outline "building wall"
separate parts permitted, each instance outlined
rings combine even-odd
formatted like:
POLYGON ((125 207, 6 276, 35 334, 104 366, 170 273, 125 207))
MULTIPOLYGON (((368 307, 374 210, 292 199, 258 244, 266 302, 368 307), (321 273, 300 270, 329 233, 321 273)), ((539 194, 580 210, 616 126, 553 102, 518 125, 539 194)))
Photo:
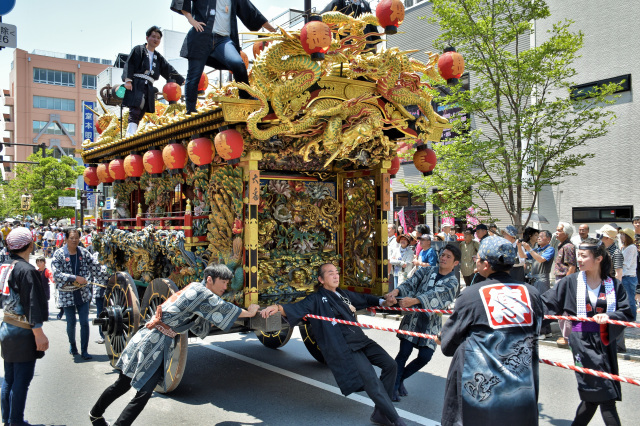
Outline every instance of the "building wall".
MULTIPOLYGON (((59 115, 61 122, 75 124, 75 134, 71 140, 65 135, 58 135, 42 134, 35 144, 45 143, 50 147, 52 140, 58 140, 60 145, 65 148, 80 149, 83 140, 82 101, 96 101, 96 89, 82 89, 82 74, 97 75, 108 65, 73 60, 63 59, 29 53, 20 49, 15 49, 10 76, 10 98, 13 103, 11 110, 11 118, 14 130, 10 134, 13 143, 34 144, 34 139, 38 136, 33 131, 33 120, 49 122, 51 114, 59 115), (34 82, 33 68, 40 68, 75 73, 75 87, 59 86, 34 82), (34 108, 33 96, 40 96, 57 98, 70 99, 74 101, 75 111, 65 111, 34 108)), ((5 148, 4 155, 9 156, 16 161, 27 161, 27 157, 33 152, 33 148, 29 146, 12 146, 5 148)), ((6 177, 10 178, 12 173, 6 177)))

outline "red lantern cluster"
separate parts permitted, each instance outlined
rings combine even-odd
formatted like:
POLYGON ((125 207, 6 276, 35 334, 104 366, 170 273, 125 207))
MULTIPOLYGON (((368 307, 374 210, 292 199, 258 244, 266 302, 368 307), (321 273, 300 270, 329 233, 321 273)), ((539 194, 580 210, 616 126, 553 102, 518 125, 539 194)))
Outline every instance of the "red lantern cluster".
POLYGON ((187 151, 185 147, 180 143, 179 143, 174 140, 163 148, 162 155, 163 161, 169 171, 170 174, 176 174, 181 173, 186 165, 187 161, 187 151))
POLYGON ((144 164, 142 156, 136 152, 132 152, 131 154, 124 158, 124 168, 126 176, 131 178, 133 181, 137 181, 142 175, 144 171, 144 164))
POLYGON ((201 137, 197 134, 194 134, 187 148, 189 159, 198 166, 205 167, 212 163, 215 153, 214 145, 210 138, 206 137, 201 137))
POLYGON ((427 147, 426 144, 418 147, 413 157, 414 164, 416 168, 426 176, 431 175, 434 168, 437 162, 436 154, 432 149, 427 147))
POLYGON ((465 66, 463 56, 452 47, 444 48, 444 53, 440 57, 438 61, 438 71, 442 78, 446 79, 448 84, 456 84, 458 79, 462 76, 465 66))
POLYGON ((389 169, 388 168, 386 172, 390 174, 392 178, 396 178, 395 177, 400 168, 400 158, 396 155, 391 161, 391 165, 389 169))
POLYGON ((224 125, 221 130, 215 137, 214 141, 216 150, 219 156, 231 164, 238 163, 244 148, 244 143, 242 135, 237 131, 233 129, 229 129, 224 125))
POLYGON ((168 82, 164 85, 163 90, 163 96, 169 103, 176 102, 180 99, 181 95, 181 89, 179 85, 173 80, 168 80, 168 82))
POLYGON ((396 34, 398 26, 402 24, 405 15, 405 11, 403 2, 399 0, 381 0, 376 7, 376 16, 380 25, 385 28, 385 34, 396 34))
POLYGON ((198 94, 204 94, 209 85, 209 80, 207 74, 203 72, 200 79, 198 86, 198 94))
POLYGON ((104 184, 111 184, 114 180, 111 176, 109 172, 109 163, 102 163, 98 165, 97 170, 97 174, 100 182, 104 184))
POLYGON ((109 163, 108 169, 110 176, 114 179, 116 183, 122 183, 126 178, 124 163, 124 159, 122 157, 118 157, 109 163))
POLYGON ((146 152, 143 157, 143 161, 144 169, 153 177, 161 177, 162 173, 165 168, 162 152, 156 147, 152 147, 151 149, 146 152))
POLYGON ((300 33, 300 40, 303 48, 311 57, 315 61, 319 61, 324 60, 324 54, 329 50, 332 39, 332 34, 328 25, 323 22, 321 17, 317 15, 311 15, 309 21, 302 29, 300 33))
POLYGON ((94 165, 88 165, 90 166, 86 167, 83 173, 84 182, 90 187, 97 187, 100 182, 97 172, 97 167, 94 165))

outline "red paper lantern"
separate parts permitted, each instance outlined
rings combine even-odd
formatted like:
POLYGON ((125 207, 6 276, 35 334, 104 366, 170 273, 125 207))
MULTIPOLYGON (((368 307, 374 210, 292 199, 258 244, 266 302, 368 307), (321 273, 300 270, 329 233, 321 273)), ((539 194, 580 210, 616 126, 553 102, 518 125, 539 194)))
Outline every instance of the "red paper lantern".
POLYGON ((144 171, 144 167, 143 160, 142 156, 136 152, 132 152, 131 154, 124 158, 124 168, 126 176, 132 178, 133 181, 137 181, 142 175, 144 171))
POLYGON ((303 48, 311 57, 315 61, 319 61, 324 60, 324 54, 329 50, 332 39, 332 34, 328 25, 323 22, 321 17, 317 15, 311 15, 309 21, 302 29, 300 33, 300 40, 303 48))
POLYGON ((241 50, 240 55, 244 63, 246 68, 248 69, 249 67, 249 59, 247 55, 243 50, 242 52, 241 50))
POLYGON ((390 174, 392 178, 396 178, 395 177, 400 168, 400 158, 396 155, 391 161, 391 165, 389 169, 388 168, 386 172, 390 174))
POLYGON ((423 145, 418 148, 413 157, 414 164, 417 169, 422 172, 424 176, 428 176, 432 174, 433 169, 434 169, 437 162, 436 154, 432 149, 423 145))
POLYGON ((111 176, 109 172, 109 163, 102 163, 98 165, 97 170, 97 175, 99 179, 99 181, 103 183, 104 184, 109 184, 113 182, 114 180, 111 176))
POLYGON ((208 166, 213 160, 215 153, 214 145, 210 138, 206 137, 201 137, 196 134, 189 143, 187 148, 189 157, 192 162, 198 166, 208 166))
POLYGON ((180 99, 181 95, 181 89, 179 85, 173 80, 168 80, 168 82, 164 85, 163 90, 163 97, 169 102, 176 102, 180 99))
POLYGON ((262 51, 269 45, 269 43, 265 41, 258 41, 253 44, 253 52, 254 58, 257 58, 262 51))
POLYGON ((173 142, 165 146, 162 152, 163 161, 169 171, 170 174, 174 174, 181 173, 186 165, 187 161, 187 150, 182 144, 175 141, 171 141, 173 142))
POLYGON ((234 164, 238 162, 244 148, 244 143, 242 135, 237 131, 233 129, 229 129, 225 126, 223 126, 221 131, 216 135, 214 140, 217 153, 225 160, 230 164, 234 164))
POLYGON ((145 152, 143 159, 143 164, 146 171, 153 177, 160 177, 165 168, 162 152, 156 147, 152 147, 149 151, 145 152))
POLYGON ((376 7, 376 16, 380 25, 385 28, 385 34, 396 34, 398 26, 402 24, 405 15, 405 11, 403 2, 399 0, 381 0, 376 7))
POLYGON ((118 157, 109 163, 108 169, 110 176, 114 179, 116 183, 122 183, 126 178, 124 163, 124 159, 122 157, 118 157))
POLYGON ((87 167, 86 167, 83 173, 84 182, 90 187, 97 187, 100 182, 97 172, 97 168, 95 165, 91 165, 87 167))
POLYGON ((207 74, 203 72, 200 79, 198 86, 198 94, 204 94, 209 85, 209 80, 207 74))
POLYGON ((438 72, 449 84, 453 84, 457 83, 457 79, 460 78, 464 71, 465 65, 463 57, 460 53, 456 52, 454 47, 449 47, 444 50, 443 56, 442 54, 438 61, 438 72))

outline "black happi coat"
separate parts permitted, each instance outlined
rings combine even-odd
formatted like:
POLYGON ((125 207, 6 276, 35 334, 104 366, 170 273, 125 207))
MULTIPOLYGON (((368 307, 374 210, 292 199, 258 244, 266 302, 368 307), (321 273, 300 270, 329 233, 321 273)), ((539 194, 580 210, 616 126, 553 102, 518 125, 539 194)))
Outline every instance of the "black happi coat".
POLYGON ((155 92, 153 84, 147 80, 142 78, 134 77, 134 74, 147 74, 156 81, 161 76, 167 79, 173 79, 180 85, 184 84, 184 79, 175 69, 157 50, 154 52, 153 67, 151 71, 149 67, 149 55, 145 45, 138 45, 133 48, 123 69, 122 80, 128 79, 132 79, 132 91, 126 90, 123 101, 123 105, 130 108, 141 108, 144 112, 155 113, 155 92), (143 101, 144 96, 144 105, 141 105, 143 101))
MULTIPOLYGON (((361 349, 373 341, 367 337, 359 327, 329 322, 310 318, 309 320, 321 351, 341 390, 345 396, 363 389, 364 384, 354 362, 353 351, 361 349), (346 332, 350 337, 348 342, 345 336, 346 332)), ((300 302, 282 305, 286 315, 286 320, 293 326, 301 322, 306 315, 310 314, 352 321, 356 321, 356 317, 345 303, 331 291, 321 288, 316 292, 312 293, 300 302)), ((341 295, 348 298, 357 310, 379 305, 379 297, 338 289, 337 292, 341 295)))
POLYGON ((543 317, 543 305, 539 293, 533 286, 514 281, 506 272, 493 274, 481 283, 467 288, 456 301, 455 311, 444 325, 441 334, 441 348, 444 355, 453 356, 447 377, 443 410, 441 422, 442 426, 483 425, 505 425, 534 426, 538 424, 539 361, 537 339, 543 317), (513 293, 504 294, 501 283, 509 287, 513 293), (510 296, 512 294, 528 294, 528 299, 510 296))
MULTIPOLYGON (((227 65, 221 63, 209 56, 213 50, 213 24, 209 23, 202 32, 198 32, 192 27, 187 34, 180 52, 180 56, 189 59, 207 59, 206 65, 216 69, 227 69, 227 65)), ((267 20, 249 0, 232 0, 230 14, 230 37, 239 53, 242 49, 239 42, 237 18, 251 31, 258 31, 267 20)), ((189 12, 197 22, 208 23, 211 10, 215 10, 216 0, 172 0, 171 10, 182 15, 182 11, 189 12)))
MULTIPOLYGON (((617 356, 616 340, 619 335, 624 332, 624 326, 608 325, 600 325, 600 332, 572 332, 569 337, 569 341, 575 365, 619 375, 617 356)), ((577 316, 577 301, 576 294, 578 277, 580 273, 574 273, 562 279, 551 289, 545 292, 542 297, 547 314, 577 316)), ((581 400, 589 402, 601 402, 614 399, 621 400, 621 387, 620 382, 597 377, 576 372, 579 393, 581 400)), ((614 279, 614 289, 616 296, 616 310, 612 312, 606 312, 606 298, 603 284, 599 293, 596 309, 587 308, 587 316, 592 317, 598 313, 607 313, 610 319, 624 321, 633 321, 626 291, 620 282, 614 279)), ((590 305, 589 294, 585 294, 585 302, 590 305)))
MULTIPOLYGON (((9 264, 17 260, 13 270, 8 280, 8 284, 12 292, 19 296, 19 302, 24 310, 24 315, 31 326, 42 323, 48 320, 48 304, 41 283, 40 275, 34 266, 22 258, 12 254, 5 264, 9 264)), ((0 340, 2 358, 7 362, 29 362, 41 357, 37 352, 34 333, 30 330, 7 324, 3 325, 3 329, 0 340)), ((11 303, 8 297, 3 296, 3 310, 12 311, 11 303)))

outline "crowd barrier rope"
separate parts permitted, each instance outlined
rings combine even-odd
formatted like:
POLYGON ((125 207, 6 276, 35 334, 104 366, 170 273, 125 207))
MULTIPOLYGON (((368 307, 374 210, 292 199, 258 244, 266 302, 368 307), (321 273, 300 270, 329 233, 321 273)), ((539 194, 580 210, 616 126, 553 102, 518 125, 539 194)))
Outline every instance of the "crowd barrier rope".
MULTIPOLYGON (((538 362, 561 368, 575 371, 580 373, 631 384, 633 385, 640 386, 640 381, 635 379, 599 371, 544 359, 540 359, 538 362)), ((438 336, 423 333, 419 333, 410 331, 383 327, 367 324, 311 314, 307 314, 304 319, 311 318, 326 321, 372 329, 397 333, 427 339, 435 340, 438 336)), ((431 312, 440 310, 419 309, 415 308, 414 310, 431 312)), ((403 310, 414 308, 397 308, 403 310)), ((390 309, 385 307, 378 307, 384 309, 390 309)), ((379 308, 367 308, 370 310, 379 308)), ((565 319, 565 317, 561 317, 558 319, 565 319)), ((585 318, 579 318, 580 321, 585 318)), ((568 317, 571 318, 578 318, 576 317, 568 317)))
MULTIPOLYGON (((388 310, 395 311, 418 312, 433 313, 448 314, 452 314, 454 310, 442 310, 432 309, 412 308, 388 307, 379 306, 366 309, 372 312, 376 310, 388 310)), ((545 315, 544 319, 563 320, 567 320, 589 322, 596 322, 596 320, 592 318, 571 316, 545 315)), ((612 320, 608 320, 607 324, 617 325, 635 328, 640 328, 640 323, 612 320)))

